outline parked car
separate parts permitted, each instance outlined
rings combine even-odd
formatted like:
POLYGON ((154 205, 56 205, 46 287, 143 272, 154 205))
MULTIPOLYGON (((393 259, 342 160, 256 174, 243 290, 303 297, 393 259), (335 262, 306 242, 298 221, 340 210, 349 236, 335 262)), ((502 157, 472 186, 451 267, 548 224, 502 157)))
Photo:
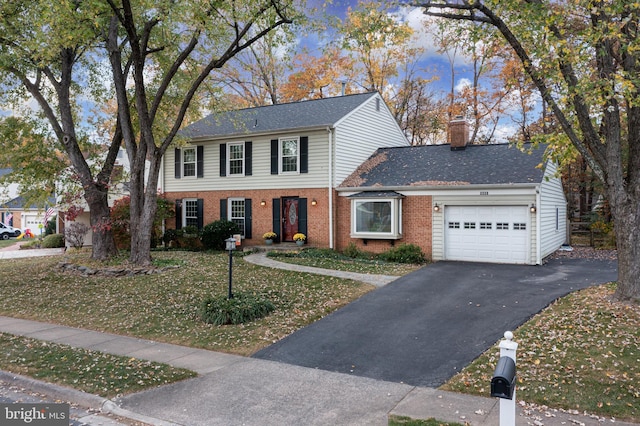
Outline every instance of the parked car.
POLYGON ((6 240, 12 237, 17 237, 21 234, 21 230, 4 224, 0 222, 0 239, 5 240, 6 240))

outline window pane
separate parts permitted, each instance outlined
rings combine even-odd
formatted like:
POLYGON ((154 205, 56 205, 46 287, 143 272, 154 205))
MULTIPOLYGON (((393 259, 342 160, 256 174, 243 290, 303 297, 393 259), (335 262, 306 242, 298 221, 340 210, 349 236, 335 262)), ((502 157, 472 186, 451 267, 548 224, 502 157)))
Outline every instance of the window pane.
POLYGON ((280 161, 281 167, 281 172, 298 172, 298 143, 297 138, 293 140, 282 140, 281 143, 280 161))
POLYGON ((198 226, 198 204, 197 200, 184 200, 184 211, 185 217, 184 226, 198 226))
POLYGON ((233 199, 229 201, 229 220, 237 224, 239 228, 242 235, 245 235, 245 199, 233 199))
POLYGON ((284 140, 286 141, 282 141, 282 155, 285 156, 297 156, 297 140, 284 140))
POLYGON ((370 232, 391 233, 391 202, 388 201, 374 202, 361 202, 356 204, 356 232, 370 232))
POLYGON ((196 149, 190 148, 188 149, 183 149, 183 176, 187 177, 188 176, 196 176, 196 149))

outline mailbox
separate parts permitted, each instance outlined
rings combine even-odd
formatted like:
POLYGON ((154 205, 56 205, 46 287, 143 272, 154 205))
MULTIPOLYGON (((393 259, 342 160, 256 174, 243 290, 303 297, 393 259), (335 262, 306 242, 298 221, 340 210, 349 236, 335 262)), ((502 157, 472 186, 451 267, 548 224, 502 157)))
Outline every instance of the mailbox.
POLYGON ((511 400, 515 391, 516 381, 516 368, 515 361, 511 358, 503 355, 499 360, 495 369, 494 374, 491 380, 491 396, 511 400))

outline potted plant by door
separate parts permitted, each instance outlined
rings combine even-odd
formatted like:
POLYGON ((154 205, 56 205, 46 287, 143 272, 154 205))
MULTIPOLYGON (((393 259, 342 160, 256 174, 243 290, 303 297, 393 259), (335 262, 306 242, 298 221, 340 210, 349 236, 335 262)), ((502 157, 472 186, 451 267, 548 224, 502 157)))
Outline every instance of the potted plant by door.
POLYGON ((306 235, 302 233, 296 233, 295 235, 294 233, 293 239, 299 247, 305 244, 306 236, 306 235))
POLYGON ((277 237, 277 234, 274 232, 270 231, 263 234, 263 239, 265 240, 265 244, 268 245, 269 245, 273 244, 273 240, 277 237))

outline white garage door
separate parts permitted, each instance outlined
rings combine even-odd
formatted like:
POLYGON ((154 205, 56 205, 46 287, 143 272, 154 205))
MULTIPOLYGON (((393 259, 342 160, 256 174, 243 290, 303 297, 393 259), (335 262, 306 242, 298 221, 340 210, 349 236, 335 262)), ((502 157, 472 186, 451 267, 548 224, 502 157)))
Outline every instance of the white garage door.
POLYGON ((527 263, 529 254, 530 214, 527 206, 446 206, 445 211, 445 260, 456 260, 501 263, 527 263))

